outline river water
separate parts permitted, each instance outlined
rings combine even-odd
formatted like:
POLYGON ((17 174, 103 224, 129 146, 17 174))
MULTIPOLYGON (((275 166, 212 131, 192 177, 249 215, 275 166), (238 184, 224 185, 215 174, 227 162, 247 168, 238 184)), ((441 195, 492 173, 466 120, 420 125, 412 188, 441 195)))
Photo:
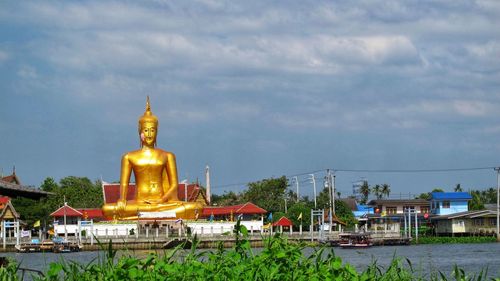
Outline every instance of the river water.
MULTIPOLYGON (((349 249, 333 248, 336 255, 341 257, 343 261, 355 266, 358 270, 362 270, 372 263, 373 260, 377 260, 377 263, 385 268, 390 264, 393 256, 406 257, 412 262, 414 269, 419 270, 427 277, 430 271, 439 270, 447 275, 450 274, 455 264, 464 269, 467 274, 475 273, 488 266, 488 277, 500 277, 500 243, 486 243, 484 244, 444 244, 422 245, 400 246, 381 246, 362 249, 349 249)), ((51 262, 64 261, 74 261, 86 264, 92 261, 103 257, 103 252, 78 252, 76 253, 65 253, 61 254, 47 253, 2 253, 0 256, 7 256, 16 259, 21 265, 21 267, 40 270, 45 272, 51 262)), ((146 251, 137 251, 133 252, 128 252, 143 258, 147 253, 146 251)), ((306 247, 305 252, 306 256, 311 253, 314 249, 306 247)), ((164 250, 159 250, 160 254, 164 250)))

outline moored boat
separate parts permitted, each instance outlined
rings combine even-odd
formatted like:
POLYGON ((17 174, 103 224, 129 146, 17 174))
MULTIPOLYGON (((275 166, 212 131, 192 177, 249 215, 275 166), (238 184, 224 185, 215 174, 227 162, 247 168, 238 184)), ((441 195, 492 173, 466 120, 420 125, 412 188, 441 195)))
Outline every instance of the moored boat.
POLYGON ((364 233, 343 233, 339 234, 340 242, 339 241, 339 246, 343 248, 363 248, 370 247, 374 244, 372 242, 370 233, 366 232, 364 233))

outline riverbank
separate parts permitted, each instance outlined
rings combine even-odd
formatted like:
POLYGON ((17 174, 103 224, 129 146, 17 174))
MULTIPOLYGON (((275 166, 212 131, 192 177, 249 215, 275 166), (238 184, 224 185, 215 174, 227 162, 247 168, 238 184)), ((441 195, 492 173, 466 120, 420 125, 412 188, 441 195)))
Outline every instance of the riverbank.
POLYGON ((497 242, 496 237, 488 236, 472 236, 468 237, 419 237, 417 242, 414 238, 411 242, 411 244, 457 244, 480 243, 490 243, 497 242))

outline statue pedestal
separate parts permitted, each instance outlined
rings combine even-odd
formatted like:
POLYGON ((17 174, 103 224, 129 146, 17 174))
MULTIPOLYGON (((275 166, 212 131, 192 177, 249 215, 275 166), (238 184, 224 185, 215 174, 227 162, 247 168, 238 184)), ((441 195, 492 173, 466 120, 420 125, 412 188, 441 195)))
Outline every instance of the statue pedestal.
POLYGON ((176 212, 172 211, 162 211, 160 212, 139 212, 138 216, 140 220, 141 219, 169 219, 176 218, 176 212))

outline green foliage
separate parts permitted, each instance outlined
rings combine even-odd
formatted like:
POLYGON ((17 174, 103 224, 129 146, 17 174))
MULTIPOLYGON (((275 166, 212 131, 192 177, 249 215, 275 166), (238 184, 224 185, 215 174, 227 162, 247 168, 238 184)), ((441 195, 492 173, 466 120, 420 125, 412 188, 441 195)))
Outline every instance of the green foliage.
POLYGON ((18 265, 15 261, 15 260, 9 258, 5 258, 7 259, 1 262, 5 262, 8 264, 2 264, 0 267, 0 281, 15 281, 19 280, 19 279, 17 275, 18 265))
POLYGON ((226 192, 222 195, 213 194, 211 198, 213 206, 214 205, 225 206, 236 205, 242 203, 243 199, 240 195, 232 191, 228 192, 226 192))
POLYGON ((383 196, 389 197, 391 191, 390 186, 389 184, 385 183, 383 185, 382 183, 382 188, 381 192, 383 196))
MULTIPOLYGON (((488 188, 488 189, 480 191, 475 191, 478 192, 479 192, 481 200, 484 204, 495 204, 497 201, 497 189, 495 188, 488 188)), ((474 193, 474 191, 471 192, 474 193)))
POLYGON ((58 185, 52 178, 46 178, 40 186, 42 190, 52 192, 53 194, 39 200, 23 198, 18 198, 12 199, 12 203, 17 212, 21 215, 21 219, 29 224, 33 224, 36 220, 41 220, 42 224, 50 220, 49 215, 64 204, 64 197, 69 205, 75 208, 100 208, 103 204, 103 200, 102 189, 100 181, 91 182, 87 177, 78 177, 70 176, 61 179, 58 185))
POLYGON ((369 182, 365 180, 361 186, 359 191, 362 195, 361 203, 364 204, 366 204, 368 200, 369 195, 371 191, 370 187, 368 183, 369 182))
POLYGON ((431 198, 431 193, 434 192, 444 192, 444 190, 440 188, 434 188, 431 192, 421 193, 418 197, 417 195, 416 199, 421 199, 430 200, 431 198))
POLYGON ((376 184, 373 188, 372 186, 372 190, 371 190, 374 195, 375 195, 377 199, 382 199, 383 194, 382 193, 382 187, 378 184, 376 184))
POLYGON ((347 204, 343 201, 339 200, 335 200, 335 213, 338 218, 347 224, 346 226, 349 227, 354 226, 357 222, 351 210, 347 204))
MULTIPOLYGON (((317 208, 320 209, 328 209, 330 204, 330 200, 329 189, 328 187, 324 187, 320 192, 317 197, 317 208)), ((314 198, 313 199, 314 201, 314 198)))
POLYGON ((41 183, 40 189, 44 191, 51 192, 57 189, 58 189, 58 185, 53 178, 49 177, 47 177, 42 184, 41 183))
MULTIPOLYGON (((443 237, 427 236, 425 237, 419 237, 418 242, 418 244, 449 244, 464 243, 462 244, 469 243, 487 243, 496 242, 496 237, 490 236, 481 236, 459 237, 443 237)), ((415 239, 414 241, 413 239, 412 243, 416 243, 415 239)))
POLYGON ((288 218, 292 221, 294 226, 297 230, 302 222, 303 228, 304 229, 308 229, 310 224, 310 219, 311 207, 309 206, 304 202, 300 202, 293 204, 288 210, 287 218, 288 218), (302 218, 301 220, 297 219, 302 212, 302 218))
POLYGON ((242 194, 242 198, 247 202, 251 202, 263 208, 269 212, 273 212, 273 213, 284 210, 284 197, 288 184, 287 177, 283 176, 279 178, 272 178, 250 183, 248 185, 248 190, 242 194))
POLYGON ((472 199, 468 202, 468 208, 470 211, 475 210, 482 210, 485 208, 484 205, 483 201, 481 199, 479 192, 475 191, 477 192, 471 192, 472 199))

